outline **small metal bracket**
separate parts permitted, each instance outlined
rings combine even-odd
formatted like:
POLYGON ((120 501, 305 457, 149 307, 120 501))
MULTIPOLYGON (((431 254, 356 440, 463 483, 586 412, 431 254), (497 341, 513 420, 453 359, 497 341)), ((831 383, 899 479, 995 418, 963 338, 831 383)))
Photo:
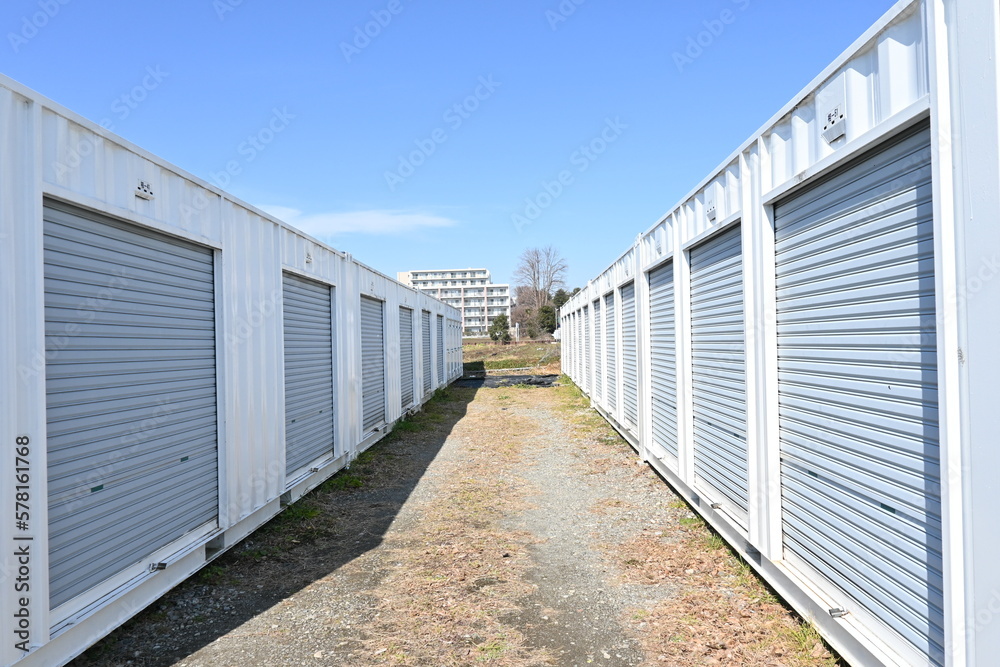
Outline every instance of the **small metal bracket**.
POLYGON ((706 214, 708 222, 714 222, 718 219, 717 207, 715 202, 710 202, 706 204, 706 214))
POLYGON ((829 144, 842 137, 846 134, 846 112, 843 105, 839 105, 831 109, 827 114, 823 130, 823 137, 829 144))
POLYGON ((149 572, 164 571, 167 567, 167 563, 163 562, 156 563, 149 563, 149 572))
POLYGON ((846 616, 850 613, 843 608, 830 608, 829 611, 830 616, 834 618, 841 618, 846 616))
POLYGON ((718 510, 722 508, 722 503, 713 503, 709 506, 714 510, 718 510))
POLYGON ((155 197, 150 183, 145 181, 140 181, 136 189, 135 196, 145 200, 153 200, 155 197))

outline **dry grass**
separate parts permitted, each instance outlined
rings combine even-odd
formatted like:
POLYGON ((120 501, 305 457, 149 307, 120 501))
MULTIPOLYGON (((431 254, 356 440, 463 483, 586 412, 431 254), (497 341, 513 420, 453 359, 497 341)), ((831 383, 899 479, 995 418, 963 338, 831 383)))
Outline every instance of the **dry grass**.
POLYGON ((422 507, 420 524, 406 534, 407 544, 394 545, 392 557, 399 565, 374 594, 380 597, 379 614, 363 644, 366 653, 389 665, 464 665, 477 664, 503 666, 549 664, 547 653, 528 648, 521 632, 504 618, 520 612, 516 602, 532 592, 523 574, 531 566, 527 548, 532 536, 504 530, 499 525, 505 513, 522 508, 526 491, 513 473, 521 460, 521 450, 535 428, 530 420, 506 415, 501 407, 524 401, 524 390, 481 391, 474 407, 451 435, 464 441, 466 454, 447 476, 449 482, 437 490, 435 502, 422 507))
POLYGON ((593 505, 590 511, 595 514, 603 516, 626 509, 634 508, 635 505, 619 499, 607 499, 593 505))
POLYGON ((513 343, 509 345, 497 345, 490 342, 464 345, 464 367, 467 372, 487 370, 496 370, 526 368, 537 368, 541 371, 559 373, 560 355, 560 343, 513 343))
POLYGON ((674 665, 714 664, 816 666, 831 666, 839 664, 815 630, 786 607, 755 574, 750 567, 733 554, 722 539, 710 531, 700 520, 690 515, 675 525, 647 531, 640 537, 623 545, 615 545, 609 556, 615 560, 626 582, 636 584, 667 584, 678 588, 679 596, 650 610, 643 616, 644 629, 639 633, 645 650, 659 662, 674 665))
MULTIPOLYGON (((667 505, 677 517, 674 524, 645 529, 640 536, 623 544, 602 545, 608 560, 614 563, 623 583, 637 585, 666 585, 679 591, 676 596, 649 609, 634 610, 626 620, 640 640, 651 664, 686 665, 778 665, 794 667, 831 667, 841 664, 813 627, 792 612, 742 560, 680 498, 674 497, 667 505)), ((621 466, 624 455, 634 460, 630 447, 595 411, 587 409, 588 401, 568 378, 563 378, 560 393, 563 414, 572 419, 575 433, 592 444, 601 455, 585 462, 588 474, 599 475, 613 465, 621 466)), ((666 493, 673 493, 650 470, 636 466, 636 476, 654 480, 666 493)), ((598 515, 611 515, 620 507, 612 500, 591 509, 598 515)))

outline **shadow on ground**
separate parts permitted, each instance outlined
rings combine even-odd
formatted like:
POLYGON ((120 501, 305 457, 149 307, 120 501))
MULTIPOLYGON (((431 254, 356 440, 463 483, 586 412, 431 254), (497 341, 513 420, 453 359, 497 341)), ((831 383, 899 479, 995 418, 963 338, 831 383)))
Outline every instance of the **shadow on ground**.
POLYGON ((464 377, 455 383, 456 387, 476 389, 485 388, 500 388, 520 386, 550 387, 556 385, 560 375, 550 374, 543 375, 497 375, 491 376, 485 375, 477 377, 464 377))
MULTIPOLYGON (((311 584, 331 574, 381 544, 389 528, 476 395, 478 388, 458 386, 437 394, 420 413, 402 423, 355 462, 266 524, 228 552, 70 663, 70 667, 118 666, 165 667, 180 662, 311 584)), ((372 573, 373 585, 377 584, 379 573, 372 573)))
POLYGON ((485 361, 476 361, 472 362, 465 362, 463 365, 463 370, 465 375, 469 375, 476 374, 476 375, 485 374, 487 370, 486 368, 485 361))

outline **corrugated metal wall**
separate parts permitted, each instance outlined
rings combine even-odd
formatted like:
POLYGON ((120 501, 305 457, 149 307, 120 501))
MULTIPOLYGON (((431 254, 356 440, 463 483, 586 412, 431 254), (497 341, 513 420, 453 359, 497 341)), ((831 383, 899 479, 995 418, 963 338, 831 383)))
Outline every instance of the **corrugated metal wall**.
MULTIPOLYGON (((950 243, 949 219, 935 219, 935 175, 951 173, 935 165, 923 44, 926 15, 901 7, 857 44, 857 52, 823 74, 809 91, 787 108, 559 312, 569 339, 564 366, 598 408, 716 529, 850 660, 858 664, 956 665, 966 642, 976 643, 964 609, 951 603, 968 580, 947 577, 964 569, 954 534, 949 545, 945 490, 964 476, 956 467, 950 478, 943 474, 940 404, 943 358, 964 364, 962 351, 942 353, 943 305, 940 248, 950 243), (603 344, 587 346, 589 314, 604 325, 592 333, 603 344), (635 362, 637 351, 648 351, 649 358, 635 362)), ((961 502, 952 496, 952 526, 961 525, 961 502)))
POLYGON ((450 343, 448 351, 448 369, 449 377, 461 376, 464 371, 463 362, 463 346, 462 336, 463 332, 461 320, 449 319, 447 325, 449 330, 446 338, 450 343))

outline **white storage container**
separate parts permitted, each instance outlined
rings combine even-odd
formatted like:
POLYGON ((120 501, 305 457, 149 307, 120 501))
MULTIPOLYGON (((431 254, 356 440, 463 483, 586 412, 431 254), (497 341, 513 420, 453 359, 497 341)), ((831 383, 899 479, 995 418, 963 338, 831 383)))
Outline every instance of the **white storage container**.
POLYGON ((0 79, 0 434, 7 456, 0 470, 0 505, 7 518, 0 522, 0 665, 62 665, 343 467, 388 432, 392 424, 462 373, 459 311, 395 281, 206 184, 7 79, 0 79), (412 314, 438 317, 439 327, 420 329, 412 314))
POLYGON ((925 0, 900 3, 607 269, 560 310, 562 330, 569 333, 564 368, 629 442, 853 665, 994 665, 1000 655, 1000 525, 995 508, 1000 505, 1000 412, 995 405, 1000 374, 1000 226, 999 7, 994 0, 925 0), (573 324, 592 310, 603 326, 581 336, 573 324), (633 406, 632 349, 640 350, 637 411, 633 406), (604 371, 593 386, 585 370, 589 363, 604 371))

